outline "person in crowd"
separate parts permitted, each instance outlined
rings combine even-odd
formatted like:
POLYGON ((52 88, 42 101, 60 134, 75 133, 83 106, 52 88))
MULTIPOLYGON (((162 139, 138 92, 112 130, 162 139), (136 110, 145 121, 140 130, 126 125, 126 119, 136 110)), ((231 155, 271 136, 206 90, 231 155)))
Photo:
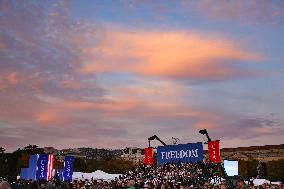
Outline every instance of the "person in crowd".
POLYGON ((0 183, 0 189, 11 189, 11 185, 8 183, 10 182, 4 181, 0 183))
POLYGON ((237 184, 238 188, 239 189, 247 189, 247 187, 244 180, 242 179, 240 179, 237 184))
MULTIPOLYGON (((113 180, 109 181, 91 179, 91 180, 84 179, 78 180, 74 180, 71 182, 62 182, 55 178, 53 180, 47 181, 17 180, 10 185, 7 181, 0 184, 0 189, 232 189, 232 187, 227 185, 225 179, 218 184, 212 184, 212 180, 213 176, 216 176, 214 170, 218 169, 217 166, 211 163, 201 163, 193 164, 189 163, 177 164, 171 163, 158 166, 139 166, 113 180)), ((254 186, 250 182, 247 186, 243 180, 239 180, 234 188, 235 189, 284 189, 284 185, 276 185, 266 184, 262 186, 254 186)))
POLYGON ((129 180, 127 184, 128 188, 126 189, 135 189, 135 181, 133 180, 129 180))
POLYGON ((226 182, 225 181, 221 181, 220 189, 226 189, 226 182))

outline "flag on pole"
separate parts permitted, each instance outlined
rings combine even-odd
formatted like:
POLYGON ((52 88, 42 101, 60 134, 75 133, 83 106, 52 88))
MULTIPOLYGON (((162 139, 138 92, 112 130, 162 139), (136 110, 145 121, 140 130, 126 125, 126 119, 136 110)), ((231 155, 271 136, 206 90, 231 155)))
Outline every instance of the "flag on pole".
POLYGON ((46 154, 39 154, 38 156, 37 165, 37 169, 36 176, 37 180, 47 180, 47 176, 48 160, 48 155, 46 154))
POLYGON ((220 157, 220 153, 219 142, 221 141, 217 140, 216 141, 212 141, 208 142, 208 150, 209 158, 213 163, 217 163, 220 162, 221 158, 220 157))
POLYGON ((54 167, 54 155, 43 154, 39 154, 38 156, 37 165, 37 169, 36 176, 37 180, 51 180, 52 178, 52 171, 54 167))
POLYGON ((48 158, 48 168, 47 172, 48 170, 47 175, 47 180, 51 180, 52 178, 52 173, 54 166, 54 155, 49 155, 48 158))
POLYGON ((154 161, 153 160, 153 148, 152 148, 148 147, 150 148, 145 148, 145 156, 144 161, 145 165, 153 165, 154 161))
POLYGON ((64 164, 63 177, 63 181, 67 181, 72 182, 73 168, 74 156, 65 156, 64 164))

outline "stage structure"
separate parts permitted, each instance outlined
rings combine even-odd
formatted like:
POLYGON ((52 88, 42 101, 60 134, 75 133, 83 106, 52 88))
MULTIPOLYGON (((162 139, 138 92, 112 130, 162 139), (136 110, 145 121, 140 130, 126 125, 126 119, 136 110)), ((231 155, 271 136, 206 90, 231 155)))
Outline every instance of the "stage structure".
MULTIPOLYGON (((156 134, 148 138, 149 147, 145 149, 145 165, 153 166, 156 159, 157 165, 161 165, 167 163, 197 163, 203 161, 203 146, 202 142, 193 143, 185 144, 172 145, 168 145, 160 139, 156 134), (157 154, 154 154, 153 147, 151 147, 151 140, 157 140, 164 146, 157 146, 157 154)), ((220 141, 218 140, 212 141, 206 129, 201 129, 199 133, 206 136, 207 140, 204 144, 207 144, 208 146, 209 161, 216 165, 216 172, 214 178, 210 178, 215 180, 219 178, 222 179, 218 176, 218 172, 221 171, 221 173, 226 180, 228 186, 230 189, 233 185, 231 178, 227 174, 221 162, 220 153, 220 146, 219 148, 220 141)))
POLYGON ((55 171, 54 168, 54 155, 44 154, 37 154, 35 155, 30 155, 29 160, 29 167, 27 168, 21 168, 20 178, 26 180, 34 180, 32 181, 38 180, 42 180, 46 181, 51 180, 57 176, 59 180, 64 181, 72 181, 73 167, 74 157, 72 156, 66 156, 65 158, 63 171, 55 171), (60 172, 63 175, 57 175, 53 175, 54 171, 57 174, 60 172))
POLYGON ((153 165, 156 161, 157 165, 161 165, 165 163, 173 163, 171 162, 180 163, 197 163, 203 160, 203 147, 202 142, 184 144, 172 145, 168 145, 160 139, 156 134, 148 138, 149 147, 145 149, 145 157, 144 161, 146 165, 153 165), (153 149, 153 147, 151 147, 151 141, 153 140, 157 140, 164 146, 159 146, 156 148, 158 153, 154 154, 153 149))

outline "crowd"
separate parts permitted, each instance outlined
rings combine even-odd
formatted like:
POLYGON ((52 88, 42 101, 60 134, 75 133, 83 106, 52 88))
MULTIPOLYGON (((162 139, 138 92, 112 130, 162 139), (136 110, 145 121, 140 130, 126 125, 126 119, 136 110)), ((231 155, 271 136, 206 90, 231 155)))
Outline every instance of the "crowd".
POLYGON ((251 189, 284 189, 284 185, 274 185, 266 184, 262 186, 254 186, 251 184, 246 185, 243 180, 239 180, 235 186, 229 186, 224 180, 220 181, 218 185, 210 182, 218 169, 215 164, 205 163, 192 164, 186 163, 188 164, 168 164, 161 166, 154 167, 146 166, 138 167, 111 181, 95 180, 94 179, 88 180, 75 180, 70 183, 66 182, 61 182, 56 180, 48 181, 36 181, 18 180, 14 182, 2 182, 0 185, 0 189, 142 189, 205 189, 224 189, 228 188, 251 189))

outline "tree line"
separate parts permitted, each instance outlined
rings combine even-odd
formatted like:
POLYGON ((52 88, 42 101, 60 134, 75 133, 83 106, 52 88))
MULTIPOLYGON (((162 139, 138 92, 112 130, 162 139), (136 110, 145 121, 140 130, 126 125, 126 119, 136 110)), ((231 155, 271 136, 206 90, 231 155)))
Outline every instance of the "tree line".
MULTIPOLYGON (((2 147, 0 147, 0 176, 10 180, 15 180, 20 173, 21 168, 25 168, 29 167, 29 156, 33 154, 44 154, 44 150, 35 145, 29 145, 21 149, 20 148, 12 153, 4 153, 5 149, 2 147)), ((125 160, 114 156, 110 156, 102 160, 89 160, 85 159, 75 158, 74 165, 74 171, 79 172, 92 172, 97 170, 101 170, 110 173, 123 173, 134 168, 134 164, 130 161, 125 160)), ((54 169, 63 169, 63 162, 59 161, 55 156, 55 162, 54 169)))
POLYGON ((260 178, 269 179, 267 180, 274 181, 280 181, 284 182, 284 157, 283 159, 275 160, 267 162, 263 162, 259 163, 259 161, 255 159, 248 160, 246 161, 242 160, 238 160, 239 162, 239 174, 244 178, 255 178, 259 175, 260 178), (257 170, 260 169, 259 171, 257 170))

